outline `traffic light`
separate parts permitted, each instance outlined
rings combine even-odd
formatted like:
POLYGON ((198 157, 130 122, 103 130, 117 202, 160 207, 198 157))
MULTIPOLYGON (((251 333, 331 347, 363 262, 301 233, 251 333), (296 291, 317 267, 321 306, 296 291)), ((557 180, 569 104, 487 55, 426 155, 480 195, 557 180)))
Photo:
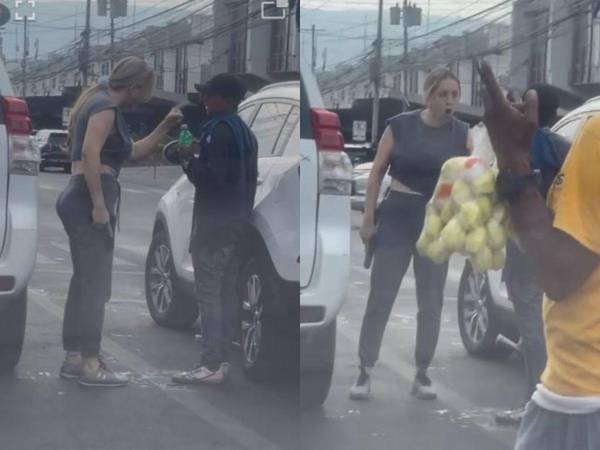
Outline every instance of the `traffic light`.
POLYGON ((102 17, 107 16, 108 12, 108 0, 98 0, 97 3, 97 14, 102 17))
POLYGON ((127 0, 110 0, 110 8, 111 18, 127 17, 127 0))

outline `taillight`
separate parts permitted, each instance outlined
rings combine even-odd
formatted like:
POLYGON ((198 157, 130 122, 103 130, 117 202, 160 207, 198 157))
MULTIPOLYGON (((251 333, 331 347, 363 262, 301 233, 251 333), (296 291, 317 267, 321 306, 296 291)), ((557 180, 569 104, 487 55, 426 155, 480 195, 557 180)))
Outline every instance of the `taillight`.
POLYGON ((349 158, 344 151, 344 141, 343 136, 340 130, 340 124, 339 117, 335 113, 322 109, 312 109, 312 117, 313 135, 316 143, 319 156, 319 190, 320 194, 336 195, 351 195, 352 175, 352 166, 349 158))
POLYGON ((4 97, 2 100, 3 118, 7 131, 9 144, 10 164, 10 173, 17 175, 38 175, 38 165, 40 160, 39 153, 34 147, 30 135, 32 127, 27 105, 23 99, 14 97, 4 97))

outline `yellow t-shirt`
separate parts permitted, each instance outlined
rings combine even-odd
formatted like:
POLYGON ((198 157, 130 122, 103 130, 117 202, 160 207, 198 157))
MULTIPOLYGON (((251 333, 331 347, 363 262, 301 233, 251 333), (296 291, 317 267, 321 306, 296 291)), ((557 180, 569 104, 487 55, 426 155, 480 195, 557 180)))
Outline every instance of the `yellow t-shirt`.
MULTIPOLYGON (((542 377, 542 384, 556 394, 575 397, 600 395, 600 265, 592 273, 581 288, 568 298, 557 303, 546 297, 543 310, 548 358, 546 369, 542 377)), ((565 162, 550 191, 548 202, 550 208, 554 213, 554 227, 561 230, 595 253, 600 254, 600 116, 596 116, 587 122, 574 143, 565 162)))

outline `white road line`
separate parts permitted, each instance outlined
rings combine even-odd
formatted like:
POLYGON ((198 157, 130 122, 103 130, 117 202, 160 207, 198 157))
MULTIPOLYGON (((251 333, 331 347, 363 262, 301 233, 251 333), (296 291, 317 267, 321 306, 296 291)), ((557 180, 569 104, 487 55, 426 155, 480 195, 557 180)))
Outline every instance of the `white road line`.
MULTIPOLYGON (((207 423, 235 442, 242 448, 249 450, 282 450, 281 448, 234 418, 224 413, 210 403, 203 400, 201 396, 189 391, 166 390, 165 386, 150 379, 148 381, 160 390, 162 394, 194 414, 201 420, 207 423)), ((139 356, 127 350, 110 337, 103 336, 103 347, 108 353, 137 374, 159 373, 161 370, 147 362, 139 356)), ((32 294, 30 298, 40 307, 57 319, 62 320, 63 316, 63 308, 50 301, 47 294, 35 289, 29 289, 32 294)))
POLYGON ((42 253, 38 251, 37 256, 36 262, 37 264, 50 265, 56 265, 63 264, 63 262, 54 260, 46 256, 42 253))
POLYGON ((39 186, 40 188, 44 190, 48 190, 58 192, 60 192, 64 190, 64 187, 62 187, 52 186, 44 183, 40 183, 39 186))
MULTIPOLYGON (((137 267, 138 265, 136 264, 123 259, 116 256, 114 256, 113 259, 114 263, 116 266, 120 266, 137 267)), ((50 245, 54 247, 64 251, 68 253, 70 253, 70 249, 68 245, 64 244, 54 241, 50 241, 50 245)))
MULTIPOLYGON (((397 352, 388 346, 382 346, 381 350, 380 365, 388 367, 408 384, 413 383, 415 370, 413 366, 407 363, 400 358, 397 352)), ((450 409, 459 411, 471 411, 481 408, 446 386, 436 381, 436 388, 440 401, 450 409)), ((492 438, 502 444, 512 447, 514 444, 514 437, 506 430, 502 430, 498 428, 490 428, 481 423, 469 420, 469 422, 486 432, 492 438)), ((357 331, 349 327, 345 327, 343 323, 337 328, 338 336, 341 336, 357 349, 359 340, 357 331)), ((433 404, 432 413, 433 415, 440 404, 433 404)))

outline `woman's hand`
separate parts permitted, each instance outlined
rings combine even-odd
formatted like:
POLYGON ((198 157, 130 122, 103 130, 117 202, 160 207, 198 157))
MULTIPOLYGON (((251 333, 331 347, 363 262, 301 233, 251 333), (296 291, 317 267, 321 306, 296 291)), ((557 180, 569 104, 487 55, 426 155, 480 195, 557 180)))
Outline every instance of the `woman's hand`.
POLYGON ((487 128, 493 148, 498 160, 499 169, 509 169, 517 171, 529 171, 529 153, 534 134, 538 124, 538 103, 537 94, 531 90, 527 92, 524 103, 512 104, 505 98, 498 84, 488 63, 484 62, 480 65, 476 65, 483 83, 483 97, 485 110, 484 117, 484 122, 487 128))
POLYGON ((106 207, 94 207, 93 211, 92 212, 93 223, 95 224, 99 224, 104 225, 110 222, 110 215, 106 207))
POLYGON ((176 107, 171 109, 171 110, 163 120, 163 124, 169 131, 178 126, 179 126, 183 119, 183 112, 178 108, 176 107))
POLYGON ((371 240, 375 234, 376 230, 375 224, 373 220, 368 218, 364 216, 362 225, 360 229, 360 236, 364 245, 368 244, 367 243, 371 240))

